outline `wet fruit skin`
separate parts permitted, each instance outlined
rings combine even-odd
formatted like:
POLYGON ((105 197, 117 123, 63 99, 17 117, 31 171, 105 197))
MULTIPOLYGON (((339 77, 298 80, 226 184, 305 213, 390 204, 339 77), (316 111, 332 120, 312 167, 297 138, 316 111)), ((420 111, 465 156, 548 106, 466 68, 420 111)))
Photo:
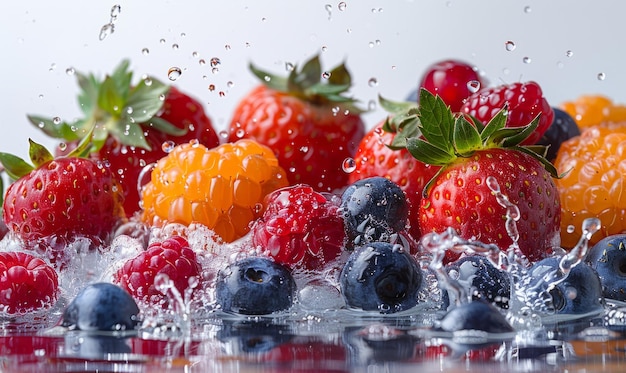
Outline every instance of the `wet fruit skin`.
POLYGON ((473 300, 483 300, 503 309, 508 309, 511 289, 511 285, 509 275, 505 272, 496 268, 487 258, 481 255, 469 255, 461 258, 446 267, 446 271, 455 279, 464 285, 469 294, 473 300))
POLYGON ((279 165, 271 149, 253 140, 246 139, 231 143, 226 143, 210 150, 198 143, 188 143, 177 146, 165 157, 158 161, 151 175, 151 180, 144 188, 142 192, 143 211, 142 220, 148 224, 179 223, 185 225, 196 223, 202 224, 211 229, 226 242, 231 242, 247 234, 250 229, 250 224, 261 216, 264 210, 263 200, 268 193, 288 185, 286 173, 279 165))
POLYGON ((606 299, 612 299, 622 301, 626 301, 626 234, 616 234, 604 238, 596 243, 590 250, 585 260, 588 265, 595 270, 600 278, 602 286, 603 294, 606 299))
POLYGON ((314 270, 319 270, 339 256, 343 250, 345 238, 342 219, 338 212, 340 202, 339 198, 328 193, 321 193, 307 185, 300 184, 282 188, 268 194, 265 199, 265 210, 262 217, 254 222, 252 229, 252 244, 259 247, 278 262, 292 268, 299 267, 314 270))
POLYGON ((388 314, 408 310, 418 304, 418 293, 422 285, 422 272, 413 256, 409 254, 408 249, 404 250, 401 246, 385 242, 372 242, 354 249, 341 271, 340 276, 340 289, 348 307, 368 311, 374 311, 384 314, 388 314))
POLYGON ((291 307, 295 298, 296 284, 288 268, 268 258, 262 257, 250 257, 237 261, 218 273, 216 285, 216 300, 222 311, 250 315, 265 315, 285 310, 291 307))
POLYGON ((454 308, 443 317, 438 323, 437 328, 445 331, 452 332, 466 330, 478 330, 493 333, 509 333, 514 331, 513 327, 508 323, 503 315, 496 307, 485 301, 478 300, 462 304, 454 308))
POLYGON ((573 100, 564 102, 559 106, 566 112, 576 121, 581 130, 603 123, 610 122, 616 123, 626 121, 626 105, 614 103, 610 98, 602 95, 586 94, 588 95, 582 95, 573 100))
MULTIPOLYGON (((417 89, 424 88, 432 93, 440 96, 446 104, 448 104, 453 112, 459 112, 466 99, 473 93, 485 85, 485 83, 480 75, 475 68, 466 62, 459 60, 451 59, 437 62, 429 66, 424 73, 417 89)), ((416 93, 415 97, 417 100, 418 96, 416 93)))
POLYGON ((56 303, 59 293, 58 289, 59 283, 57 272, 43 260, 28 253, 20 252, 0 252, 0 311, 9 314, 24 314, 52 307, 56 303))
POLYGON ((346 188, 341 197, 341 210, 349 244, 361 245, 371 241, 389 241, 392 234, 404 231, 407 222, 408 212, 408 205, 405 194, 397 184, 382 176, 375 176, 356 181, 346 188))
POLYGON ((580 135, 580 130, 575 120, 566 112, 558 108, 553 108, 554 114, 554 120, 537 144, 549 146, 546 156, 547 159, 552 162, 556 159, 556 156, 560 147, 563 142, 580 135))
POLYGON ((131 330, 135 329, 139 323, 139 309, 133 297, 121 288, 112 283, 92 283, 83 288, 70 303, 63 313, 61 325, 68 328, 85 331, 108 331, 131 330))

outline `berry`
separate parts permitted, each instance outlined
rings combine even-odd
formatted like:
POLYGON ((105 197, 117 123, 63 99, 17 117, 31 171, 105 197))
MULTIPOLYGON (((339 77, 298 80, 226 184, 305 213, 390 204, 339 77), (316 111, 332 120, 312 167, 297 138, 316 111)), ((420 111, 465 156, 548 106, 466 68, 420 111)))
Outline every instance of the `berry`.
POLYGON ((235 108, 230 125, 229 141, 234 141, 244 138, 254 139, 260 143, 269 147, 274 151, 282 168, 287 171, 288 184, 307 184, 319 191, 330 192, 344 187, 348 181, 348 175, 343 169, 344 160, 353 157, 359 142, 365 132, 365 125, 360 115, 361 111, 354 104, 354 100, 343 95, 351 87, 351 76, 343 64, 328 72, 329 76, 321 81, 322 73, 319 57, 315 56, 306 62, 301 70, 294 68, 288 78, 278 77, 251 66, 251 71, 264 83, 248 93, 235 108))
POLYGON ((590 245, 594 244, 603 238, 626 230, 626 195, 623 191, 626 180, 624 169, 626 154, 622 149, 626 149, 626 122, 619 123, 605 123, 589 127, 583 130, 582 134, 563 143, 560 148, 554 164, 561 176, 556 182, 561 201, 561 244, 565 249, 573 248, 581 237, 583 220, 593 217, 601 219, 601 229, 590 238, 590 245))
MULTIPOLYGON (((416 158, 428 163, 444 167, 426 186, 421 205, 419 224, 422 232, 442 232, 451 227, 464 239, 474 239, 506 250, 513 242, 505 223, 512 206, 502 206, 501 197, 508 197, 508 203, 519 208, 519 219, 516 223, 519 238, 517 242, 521 251, 531 261, 540 260, 560 244, 560 214, 559 195, 553 179, 556 173, 552 164, 531 150, 520 145, 524 138, 537 124, 536 120, 516 131, 505 127, 506 115, 503 109, 487 125, 471 123, 462 115, 453 115, 441 100, 423 89, 419 117, 422 137, 411 137, 406 140, 408 149, 416 158), (495 195, 495 188, 500 188, 502 196, 495 195)), ((449 250, 446 254, 446 261, 452 261, 459 257, 449 250)))
POLYGON ((580 130, 575 120, 566 112, 557 108, 553 108, 554 114, 554 118, 553 122, 538 142, 539 145, 549 146, 547 151, 546 158, 552 162, 556 159, 556 156, 560 147, 563 142, 573 137, 580 135, 580 130))
POLYGON ((341 210, 343 214, 346 233, 350 243, 361 245, 373 241, 389 241, 391 235, 404 230, 407 222, 408 210, 408 204, 403 191, 397 184, 381 176, 377 176, 359 180, 351 184, 342 195, 341 210))
MULTIPOLYGON (((219 138, 200 102, 174 87, 170 87, 152 77, 139 81, 136 85, 132 84, 132 71, 129 71, 129 61, 124 60, 111 74, 102 79, 79 72, 75 73, 82 91, 79 98, 84 117, 73 123, 55 123, 54 120, 32 115, 28 117, 31 123, 51 137, 61 139, 71 149, 79 139, 80 134, 96 126, 93 146, 90 152, 90 157, 108 165, 116 177, 124 195, 124 207, 126 214, 130 217, 140 210, 140 194, 138 185, 143 183, 142 178, 145 166, 156 162, 166 154, 162 147, 169 147, 194 140, 209 148, 219 145, 219 138)), ((63 155, 66 151, 59 148, 58 153, 63 155)))
POLYGON ((178 292, 183 296, 189 291, 196 290, 190 287, 190 280, 193 278, 200 279, 201 267, 197 260, 196 253, 190 248, 186 239, 180 236, 173 236, 160 242, 154 242, 145 250, 132 259, 127 260, 121 268, 114 274, 114 281, 122 288, 130 293, 135 299, 154 304, 166 303, 167 297, 154 285, 158 275, 167 275, 178 292))
POLYGON ((586 263, 590 265, 597 273, 601 281, 603 294, 606 299, 610 299, 622 301, 626 301, 626 234, 614 234, 606 237, 597 242, 590 250, 586 258, 586 263))
POLYGON ((223 311, 249 315, 264 315, 286 310, 292 306, 296 290, 296 284, 288 268, 268 258, 262 257, 248 257, 234 263, 218 273, 216 285, 216 300, 223 311))
POLYGON ((470 95, 479 90, 485 83, 477 71, 477 69, 463 61, 451 59, 440 61, 429 66, 423 75, 418 87, 418 91, 422 88, 426 89, 434 95, 439 95, 444 102, 448 105, 453 112, 459 112, 462 106, 470 95))
MULTIPOLYGON (((551 307, 556 314, 570 314, 581 315, 599 311, 603 309, 604 299, 602 293, 602 285, 597 273, 589 266, 582 262, 572 268, 565 279, 554 286, 549 292, 551 299, 551 307)), ((544 278, 549 277, 551 272, 555 272, 559 270, 559 264, 561 257, 556 256, 547 258, 535 263, 529 270, 527 276, 532 279, 538 281, 543 281, 544 278)), ((531 283, 528 288, 536 287, 531 283)))
MULTIPOLYGON (((234 351, 239 351, 250 354, 264 354, 283 344, 287 343, 295 337, 287 325, 274 323, 270 321, 260 320, 239 319, 235 320, 224 319, 222 326, 217 333, 217 338, 223 343, 228 345, 234 351)), ((275 363, 277 360, 270 360, 275 363)))
POLYGON ((84 287, 69 304, 63 313, 61 325, 68 328, 85 331, 109 331, 132 330, 138 326, 139 322, 139 309, 133 297, 120 287, 110 283, 93 283, 84 287))
POLYGON ((510 279, 507 273, 497 268, 487 259, 483 256, 479 255, 470 255, 461 258, 448 266, 446 269, 450 276, 464 286, 471 296, 473 300, 483 300, 503 309, 508 309, 511 292, 511 284, 510 279))
POLYGON ((340 289, 348 307, 368 311, 376 311, 383 314, 395 313, 409 309, 417 305, 419 291, 422 285, 423 276, 420 268, 413 256, 401 246, 386 242, 374 242, 355 248, 340 272, 340 289))
POLYGON ((234 143, 225 143, 213 149, 209 149, 199 144, 189 143, 177 146, 166 156, 157 163, 151 175, 151 181, 144 188, 142 192, 143 211, 142 220, 149 224, 178 223, 186 225, 200 223, 211 229, 226 242, 231 242, 247 234, 250 229, 250 223, 262 216, 264 196, 279 188, 287 186, 287 179, 284 171, 269 148, 249 139, 245 139, 234 143))
MULTIPOLYGON (((40 240, 53 235, 67 237, 85 236, 103 240, 110 238, 115 228, 126 219, 122 205, 123 197, 111 170, 90 159, 75 157, 73 153, 65 157, 54 158, 45 148, 31 140, 30 152, 34 167, 29 165, 24 161, 5 153, 0 153, 0 160, 11 177, 17 180, 8 187, 5 197, 3 208, 3 219, 10 231, 28 247, 32 247, 40 240)), ((83 146, 76 148, 79 153, 83 146)))
POLYGON ((512 83, 483 89, 471 95, 464 104, 460 111, 473 117, 484 123, 488 122, 507 105, 508 113, 506 120, 506 127, 523 127, 532 121, 536 116, 541 115, 537 128, 521 143, 525 145, 536 144, 541 138, 553 121, 554 115, 552 108, 543 95, 541 87, 535 82, 531 81, 523 83, 512 83))
POLYGON ((436 328, 444 331, 451 332, 471 330, 477 330, 489 333, 509 333, 515 331, 509 323, 499 309, 485 301, 476 300, 468 303, 464 303, 451 309, 438 323, 436 328))
POLYGON ((41 259, 25 252, 0 252, 0 311, 9 314, 23 314, 49 308, 56 303, 58 296, 58 275, 54 268, 41 259))
POLYGON ((262 217, 255 222, 252 231, 252 244, 263 249, 278 262, 291 267, 301 267, 314 270, 322 268, 325 264, 337 258, 342 252, 344 241, 343 221, 338 213, 339 205, 338 198, 327 194, 316 192, 311 186, 300 184, 283 188, 270 193, 265 200, 265 211, 262 217))
POLYGON ((377 125, 366 134, 361 141, 354 158, 356 167, 349 177, 350 184, 362 179, 379 176, 387 178, 399 186, 405 194, 408 206, 407 226, 406 230, 416 241, 421 235, 418 222, 419 218, 419 207, 421 203, 423 188, 436 173, 439 168, 419 161, 412 156, 406 148, 390 148, 388 145, 393 143, 397 133, 396 127, 388 120, 377 125))
POLYGON ((565 102, 561 104, 562 109, 568 113, 577 123, 581 130, 606 122, 612 122, 614 123, 626 121, 626 105, 616 104, 609 98, 601 95, 582 95, 574 100, 565 102))

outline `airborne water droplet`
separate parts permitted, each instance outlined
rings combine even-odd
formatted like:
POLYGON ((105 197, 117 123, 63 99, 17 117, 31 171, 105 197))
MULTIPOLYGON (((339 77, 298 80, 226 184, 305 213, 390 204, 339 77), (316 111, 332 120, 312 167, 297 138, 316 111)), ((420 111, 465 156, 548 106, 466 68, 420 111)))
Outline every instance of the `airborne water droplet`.
POLYGON ((475 93, 479 91, 481 87, 481 85, 479 81, 477 80, 471 80, 467 82, 467 86, 468 90, 472 93, 475 93))
POLYGON ((100 31, 99 38, 100 41, 104 40, 107 36, 113 33, 114 33, 114 24, 112 23, 108 23, 104 25, 103 25, 100 31))
POLYGON ((143 55, 148 55, 149 53, 149 49, 147 48, 143 48, 141 52, 143 55))
POLYGON ((182 70, 178 67, 171 67, 168 71, 168 79, 171 81, 175 81, 181 76, 182 72, 182 70))
POLYGON ((179 45, 177 43, 173 43, 175 44, 172 44, 172 48, 173 50, 177 50, 179 49, 179 45))
POLYGON ((566 56, 568 57, 572 57, 573 55, 573 51, 569 50, 566 51, 566 56))
POLYGON ((66 74, 70 76, 73 76, 75 73, 75 69, 72 67, 66 69, 66 74))
POLYGON ((343 2, 343 1, 338 4, 338 8, 340 11, 344 11, 345 10, 347 6, 346 2, 343 2))
POLYGON ((294 64, 290 62, 286 62, 285 65, 285 69, 288 73, 289 72, 293 71, 295 67, 294 68, 294 64))
POLYGON ((532 61, 530 57, 524 57, 523 59, 523 63, 528 64, 530 64, 532 61))
POLYGON ((378 80, 375 78, 373 77, 368 80, 368 85, 371 87, 376 87, 378 84, 378 80))
POLYGON ((601 81, 605 80, 606 76, 606 74, 602 72, 597 74, 597 79, 601 81))
POLYGON ((505 49, 508 51, 514 51, 516 49, 516 45, 513 41, 509 40, 505 42, 505 49))
POLYGON ((221 64, 221 60, 217 57, 213 57, 210 59, 210 63, 211 67, 216 67, 221 64))
POLYGON ((326 71, 322 73, 322 78, 325 79, 329 79, 331 75, 331 73, 326 71))
POLYGON ((169 153, 174 149, 175 145, 175 144, 173 141, 169 140, 162 143, 162 149, 165 153, 169 153))
POLYGON ((61 123, 61 118, 57 116, 58 117, 54 117, 53 119, 53 123, 57 125, 61 123))
POLYGON ((342 170, 347 173, 351 173, 355 171, 357 166, 356 162, 353 158, 349 157, 346 157, 342 163, 342 170))

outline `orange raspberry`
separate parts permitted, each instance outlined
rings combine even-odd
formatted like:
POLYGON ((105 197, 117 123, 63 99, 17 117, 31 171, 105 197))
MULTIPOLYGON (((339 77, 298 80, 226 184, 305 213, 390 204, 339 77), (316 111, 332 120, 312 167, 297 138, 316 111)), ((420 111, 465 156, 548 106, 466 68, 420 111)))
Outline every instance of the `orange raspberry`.
POLYGON ((602 229, 593 235, 591 240, 592 244, 609 235, 626 231, 626 122, 613 123, 609 122, 585 128, 581 135, 564 142, 558 152, 555 164, 559 173, 565 175, 556 181, 561 199, 561 229, 562 247, 571 249, 582 235, 581 227, 583 220, 590 217, 598 217, 602 223, 602 229))
POLYGON ((284 171, 280 166, 271 149, 252 140, 245 139, 234 143, 226 143, 210 150, 199 143, 190 143, 177 146, 166 156, 158 161, 151 175, 151 180, 144 188, 142 192, 143 213, 142 220, 150 224, 179 223, 186 225, 193 223, 201 223, 216 232, 224 241, 231 242, 245 235, 250 230, 250 223, 260 217, 264 210, 263 201, 265 196, 275 190, 289 185, 284 171))
POLYGON ((562 109, 568 113, 577 123, 581 130, 604 122, 619 122, 626 121, 626 105, 616 104, 609 98, 601 95, 582 95, 575 100, 566 102, 561 105, 562 109))

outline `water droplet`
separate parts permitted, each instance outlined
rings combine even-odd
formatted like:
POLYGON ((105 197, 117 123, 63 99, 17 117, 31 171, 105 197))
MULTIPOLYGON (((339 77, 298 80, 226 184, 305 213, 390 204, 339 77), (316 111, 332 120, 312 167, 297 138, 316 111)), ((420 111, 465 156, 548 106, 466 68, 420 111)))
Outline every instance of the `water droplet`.
POLYGON ((374 87, 378 86, 378 80, 375 78, 373 77, 368 80, 368 84, 370 87, 374 87))
POLYGON ((228 44, 225 45, 225 50, 230 50, 231 48, 232 47, 228 44))
POLYGON ((182 70, 178 67, 171 67, 168 71, 167 76, 168 74, 168 79, 171 81, 175 81, 181 76, 182 72, 182 70))
POLYGON ((330 20, 332 15, 332 5, 330 4, 326 4, 325 7, 326 12, 327 10, 328 15, 328 19, 330 20))
POLYGON ((58 147, 60 151, 65 151, 67 148, 67 144, 64 142, 60 142, 62 143, 59 143, 58 147))
POLYGON ((200 59, 199 61, 199 65, 202 66, 203 66, 207 63, 206 62, 204 59, 200 59))
POLYGON ((70 68, 67 68, 65 72, 66 72, 67 75, 72 76, 75 74, 75 69, 72 67, 68 67, 70 68))
POLYGON ((574 233, 575 229, 575 226, 573 225, 568 225, 566 229, 567 233, 574 233))
POLYGON ((210 59, 210 63, 211 67, 216 67, 220 65, 221 64, 221 60, 217 57, 213 57, 210 59))
POLYGON ((144 84, 147 86, 151 86, 152 84, 152 79, 148 77, 145 77, 144 80, 144 84))
POLYGON ((357 164, 355 160, 353 158, 349 157, 347 159, 346 157, 342 163, 342 170, 347 173, 351 173, 355 171, 357 166, 357 164))
POLYGON ((214 75, 219 73, 219 68, 215 67, 211 69, 212 74, 214 74, 214 75))
POLYGON ((197 58, 199 55, 200 54, 196 51, 193 51, 192 53, 192 57, 197 58))
POLYGON ((177 43, 173 43, 175 44, 172 44, 172 48, 173 50, 177 50, 179 49, 179 45, 177 43))
POLYGON ((293 71, 295 67, 293 63, 289 62, 286 62, 285 65, 285 69, 288 73, 289 72, 293 71))
POLYGON ((99 38, 99 40, 103 40, 109 35, 114 33, 114 24, 112 23, 108 23, 104 25, 103 25, 100 31, 99 38))
POLYGON ((606 74, 602 72, 601 72, 597 74, 597 79, 601 81, 605 80, 606 76, 606 74))
POLYGON ((370 100, 368 103, 368 109, 371 110, 375 110, 377 108, 377 104, 376 100, 370 100))
POLYGON ((226 93, 223 91, 221 91, 218 93, 219 97, 225 97, 226 93))
POLYGON ((574 51, 568 50, 566 52, 566 56, 568 57, 572 57, 574 53, 572 52, 574 51))
POLYGON ((468 90, 472 93, 475 93, 479 91, 481 87, 480 81, 476 80, 471 80, 467 82, 467 86, 468 90))
POLYGON ((57 125, 61 123, 61 118, 57 116, 52 119, 53 123, 57 125))
POLYGON ((321 49, 322 52, 326 52, 328 49, 328 47, 326 46, 322 46, 321 49))
POLYGON ((143 48, 141 52, 144 55, 148 55, 150 51, 149 50, 148 48, 143 48))
POLYGON ((215 86, 214 84, 210 84, 208 87, 208 90, 212 92, 213 91, 215 90, 215 86))
POLYGON ((57 66, 56 63, 52 63, 49 68, 49 71, 53 71, 55 70, 57 66))
POLYGON ((160 44, 165 44, 166 40, 163 38, 162 37, 159 41, 160 44))
POLYGON ((175 145, 174 141, 169 140, 162 143, 162 149, 165 153, 169 153, 174 149, 175 145))
POLYGON ((39 94, 38 97, 38 98, 43 99, 44 97, 44 95, 43 94, 39 94))
POLYGON ((341 11, 345 11, 345 10, 347 6, 347 4, 343 1, 338 4, 338 9, 341 11))
POLYGON ((528 64, 530 64, 532 61, 530 57, 524 57, 523 59, 523 63, 528 64))
POLYGON ((505 42, 505 49, 508 51, 514 51, 516 49, 516 45, 513 41, 509 40, 505 42))
POLYGON ((349 29, 346 29, 346 31, 348 34, 352 33, 352 29, 351 28, 347 28, 349 29))
POLYGON ((235 84, 231 81, 229 81, 226 83, 228 88, 232 88, 234 85, 235 84))
POLYGON ((229 134, 227 130, 220 130, 222 131, 218 131, 220 132, 218 133, 221 138, 226 139, 228 138, 229 134))
POLYGON ((331 73, 326 71, 322 73, 322 78, 325 79, 329 79, 331 77, 331 73))
POLYGON ((115 21, 121 12, 121 6, 122 5, 116 4, 112 6, 110 13, 111 21, 115 21))
POLYGON ((530 13, 532 12, 532 8, 529 6, 525 6, 524 8, 524 12, 526 13, 530 13))

